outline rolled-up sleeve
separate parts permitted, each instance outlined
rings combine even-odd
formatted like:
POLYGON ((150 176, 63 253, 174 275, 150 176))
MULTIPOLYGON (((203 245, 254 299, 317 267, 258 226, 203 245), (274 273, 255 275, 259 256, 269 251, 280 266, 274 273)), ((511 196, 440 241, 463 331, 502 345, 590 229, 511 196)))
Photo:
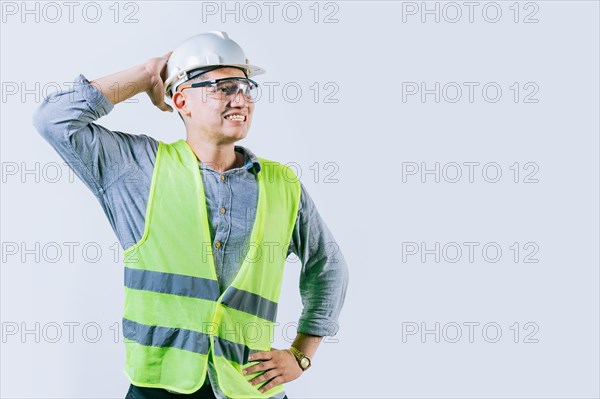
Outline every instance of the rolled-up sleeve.
POLYGON ((33 125, 44 139, 49 143, 74 172, 97 197, 101 197, 107 187, 120 178, 126 171, 125 161, 135 158, 133 153, 137 147, 136 142, 144 139, 122 132, 112 131, 93 122, 112 111, 114 106, 107 97, 86 79, 84 75, 79 74, 69 89, 49 94, 42 102, 33 115, 33 125))
POLYGON ((337 334, 339 327, 338 320, 345 298, 349 277, 348 268, 344 257, 333 235, 320 215, 313 201, 301 182, 301 197, 297 220, 292 236, 289 253, 293 252, 298 256, 302 264, 299 285, 303 306, 303 310, 299 320, 298 332, 318 336, 331 336, 337 334))

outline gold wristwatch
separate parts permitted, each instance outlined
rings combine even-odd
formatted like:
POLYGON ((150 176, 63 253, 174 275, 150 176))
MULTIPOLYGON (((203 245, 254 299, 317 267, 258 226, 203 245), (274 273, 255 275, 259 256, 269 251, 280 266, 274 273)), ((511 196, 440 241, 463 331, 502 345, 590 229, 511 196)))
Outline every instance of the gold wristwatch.
POLYGON ((290 350, 297 360, 299 365, 303 371, 306 371, 311 366, 311 362, 310 358, 296 348, 292 346, 291 345, 290 350))

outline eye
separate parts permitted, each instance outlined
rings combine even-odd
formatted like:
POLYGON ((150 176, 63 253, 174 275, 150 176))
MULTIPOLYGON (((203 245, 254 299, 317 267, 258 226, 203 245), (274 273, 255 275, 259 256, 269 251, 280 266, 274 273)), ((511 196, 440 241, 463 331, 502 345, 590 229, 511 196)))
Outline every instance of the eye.
POLYGON ((219 89, 220 92, 228 95, 235 92, 237 89, 237 85, 235 84, 224 84, 220 86, 219 89))

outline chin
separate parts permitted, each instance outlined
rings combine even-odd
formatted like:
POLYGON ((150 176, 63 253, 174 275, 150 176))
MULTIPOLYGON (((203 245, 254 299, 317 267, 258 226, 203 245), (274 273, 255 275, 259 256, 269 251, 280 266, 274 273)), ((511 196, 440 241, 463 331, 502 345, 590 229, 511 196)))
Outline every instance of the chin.
POLYGON ((234 141, 238 141, 243 139, 247 137, 247 132, 245 131, 243 132, 239 132, 228 134, 226 133, 225 135, 230 139, 234 141))
POLYGON ((242 130, 239 130, 231 133, 231 135, 235 137, 244 138, 247 136, 248 130, 246 129, 242 130))

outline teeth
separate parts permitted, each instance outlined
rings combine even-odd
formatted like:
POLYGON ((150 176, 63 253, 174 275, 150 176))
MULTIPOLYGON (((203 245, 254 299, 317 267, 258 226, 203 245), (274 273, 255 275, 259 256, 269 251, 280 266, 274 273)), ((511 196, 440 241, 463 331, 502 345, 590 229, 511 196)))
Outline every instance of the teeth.
POLYGON ((241 115, 231 115, 224 117, 229 120, 236 120, 243 121, 245 120, 245 116, 241 115))

